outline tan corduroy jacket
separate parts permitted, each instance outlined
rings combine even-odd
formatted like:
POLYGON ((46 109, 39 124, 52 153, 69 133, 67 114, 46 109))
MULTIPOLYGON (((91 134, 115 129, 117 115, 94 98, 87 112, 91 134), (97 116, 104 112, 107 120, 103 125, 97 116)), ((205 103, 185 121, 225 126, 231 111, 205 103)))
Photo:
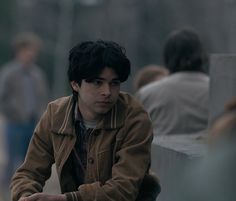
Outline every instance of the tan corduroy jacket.
POLYGON ((119 98, 115 106, 110 110, 98 124, 90 136, 88 142, 87 165, 85 180, 85 184, 76 187, 73 181, 73 176, 70 170, 69 156, 76 142, 76 137, 72 119, 73 111, 73 103, 72 96, 68 97, 64 97, 50 103, 46 111, 43 115, 36 128, 29 147, 25 161, 17 171, 13 177, 11 185, 12 200, 16 201, 23 196, 28 196, 37 192, 42 192, 46 180, 50 177, 52 164, 55 162, 62 193, 65 193, 68 201, 125 201, 144 200, 141 196, 146 196, 145 200, 154 200, 160 189, 157 181, 148 174, 150 163, 151 153, 151 144, 153 136, 151 122, 147 114, 139 104, 129 95, 124 93, 120 93, 119 98), (142 183, 145 179, 151 188, 147 188, 146 184, 142 183), (141 185, 148 190, 144 192, 140 187, 141 185))

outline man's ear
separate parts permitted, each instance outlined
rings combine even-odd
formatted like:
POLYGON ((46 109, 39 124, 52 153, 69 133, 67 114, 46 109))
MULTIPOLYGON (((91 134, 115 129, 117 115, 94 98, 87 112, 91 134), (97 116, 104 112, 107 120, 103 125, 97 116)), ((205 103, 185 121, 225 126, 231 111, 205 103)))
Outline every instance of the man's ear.
POLYGON ((70 82, 72 88, 73 88, 74 91, 78 92, 79 86, 77 82, 73 81, 70 82))

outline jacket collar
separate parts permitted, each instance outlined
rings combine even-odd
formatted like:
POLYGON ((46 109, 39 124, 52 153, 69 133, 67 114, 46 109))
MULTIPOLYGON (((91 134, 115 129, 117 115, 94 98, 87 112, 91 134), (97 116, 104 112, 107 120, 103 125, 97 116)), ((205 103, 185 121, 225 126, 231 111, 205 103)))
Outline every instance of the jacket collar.
POLYGON ((117 102, 110 111, 106 114, 104 116, 101 120, 102 121, 98 122, 97 129, 115 129, 119 128, 123 126, 126 114, 126 105, 122 102, 121 97, 121 95, 120 95, 117 101, 117 102))
POLYGON ((51 127, 53 132, 58 134, 69 135, 75 135, 75 132, 73 122, 73 98, 72 96, 68 96, 68 97, 59 98, 51 103, 52 117, 52 127, 51 127))
MULTIPOLYGON (((52 120, 52 131, 59 134, 68 135, 75 135, 74 122, 74 103, 73 98, 74 97, 70 96, 69 97, 65 97, 60 99, 57 104, 56 104, 58 108, 57 108, 55 113, 53 114, 54 116, 52 120)), ((122 127, 124 123, 126 114, 126 110, 127 108, 125 103, 124 102, 122 96, 124 96, 120 93, 119 97, 116 104, 113 107, 98 123, 96 129, 116 129, 122 127)))

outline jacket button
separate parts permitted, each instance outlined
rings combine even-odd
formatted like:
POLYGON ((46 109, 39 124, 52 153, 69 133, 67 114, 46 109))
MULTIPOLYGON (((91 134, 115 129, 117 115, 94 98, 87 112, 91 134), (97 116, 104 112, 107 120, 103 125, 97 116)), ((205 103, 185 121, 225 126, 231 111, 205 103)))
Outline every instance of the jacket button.
POLYGON ((88 163, 93 164, 94 163, 94 159, 91 157, 88 158, 88 163))

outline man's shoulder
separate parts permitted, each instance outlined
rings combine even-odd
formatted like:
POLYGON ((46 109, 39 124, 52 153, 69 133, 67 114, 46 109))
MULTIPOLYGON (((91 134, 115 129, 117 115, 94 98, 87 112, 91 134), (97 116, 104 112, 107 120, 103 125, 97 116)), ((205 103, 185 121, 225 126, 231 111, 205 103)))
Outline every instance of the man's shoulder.
POLYGON ((105 125, 105 127, 109 128, 120 127, 129 125, 131 121, 142 121, 149 120, 147 113, 144 109, 140 102, 133 96, 131 94, 124 92, 120 92, 119 97, 115 106, 108 114, 106 117, 106 121, 104 122, 112 122, 110 123, 105 125))
POLYGON ((67 110, 65 109, 68 108, 71 104, 72 106, 72 100, 73 100, 72 96, 63 96, 65 97, 61 97, 54 100, 50 102, 48 103, 50 104, 48 104, 51 109, 55 111, 67 110))
POLYGON ((16 72, 18 68, 17 69, 17 64, 13 61, 9 61, 11 62, 8 62, 4 64, 1 66, 1 71, 0 69, 1 74, 4 73, 2 74, 7 74, 11 73, 16 72))
POLYGON ((138 116, 144 113, 146 113, 146 111, 143 106, 137 98, 136 98, 132 95, 128 93, 121 92, 119 96, 118 103, 118 109, 120 114, 125 113, 124 118, 130 115, 131 114, 136 114, 138 116))
POLYGON ((132 95, 126 92, 120 92, 118 100, 118 103, 123 105, 126 109, 135 109, 142 108, 142 107, 139 101, 132 95))
POLYGON ((133 100, 133 99, 132 95, 126 92, 121 91, 119 94, 119 96, 118 101, 123 102, 125 104, 127 104, 133 100))
POLYGON ((2 83, 8 82, 8 81, 12 80, 16 80, 19 73, 18 74, 18 69, 16 65, 15 66, 14 62, 10 62, 5 64, 1 67, 0 72, 0 79, 2 83))
POLYGON ((68 104, 68 101, 69 103, 72 98, 71 94, 70 96, 66 96, 60 97, 56 99, 51 101, 51 102, 48 103, 51 105, 60 106, 61 105, 68 104))
MULTIPOLYGON (((151 121, 147 112, 144 108, 142 104, 132 95, 128 93, 124 93, 122 92, 121 91, 119 100, 123 100, 122 101, 125 106, 125 114, 123 117, 124 125, 130 125, 131 122, 140 122, 140 121, 145 124, 145 125, 150 124, 151 121)), ((123 113, 121 112, 120 112, 121 114, 123 113)))

